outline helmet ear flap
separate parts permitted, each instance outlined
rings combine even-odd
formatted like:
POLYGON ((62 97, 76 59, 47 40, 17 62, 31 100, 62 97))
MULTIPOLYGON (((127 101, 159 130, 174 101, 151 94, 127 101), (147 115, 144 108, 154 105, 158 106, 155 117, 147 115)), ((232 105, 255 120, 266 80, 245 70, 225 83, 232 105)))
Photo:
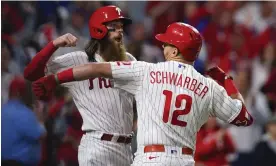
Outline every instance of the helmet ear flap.
POLYGON ((108 31, 108 30, 105 25, 101 25, 96 27, 91 27, 90 31, 92 38, 99 39, 100 39, 104 38, 108 31))

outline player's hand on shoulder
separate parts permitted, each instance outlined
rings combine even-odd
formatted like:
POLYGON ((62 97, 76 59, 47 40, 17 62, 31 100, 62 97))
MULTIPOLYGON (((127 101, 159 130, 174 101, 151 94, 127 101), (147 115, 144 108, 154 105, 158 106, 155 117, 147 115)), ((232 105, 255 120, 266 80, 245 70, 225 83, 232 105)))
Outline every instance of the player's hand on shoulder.
POLYGON ((57 38, 53 41, 54 46, 57 47, 75 47, 78 39, 76 38, 78 37, 76 37, 70 33, 66 33, 68 34, 65 34, 57 38))

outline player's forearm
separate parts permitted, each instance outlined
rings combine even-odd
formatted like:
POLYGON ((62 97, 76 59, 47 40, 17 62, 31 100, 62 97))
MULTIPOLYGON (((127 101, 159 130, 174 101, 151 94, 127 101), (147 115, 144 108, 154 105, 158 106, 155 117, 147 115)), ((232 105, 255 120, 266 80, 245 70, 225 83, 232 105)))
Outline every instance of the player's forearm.
POLYGON ((247 110, 245 105, 244 100, 242 96, 237 89, 234 84, 233 80, 231 79, 226 79, 224 85, 225 88, 229 96, 231 96, 232 99, 237 99, 241 101, 242 102, 242 106, 241 110, 239 114, 231 123, 232 124, 239 126, 250 126, 253 122, 253 118, 247 110))
POLYGON ((86 80, 90 78, 102 77, 111 78, 112 76, 111 67, 110 63, 89 63, 91 64, 87 64, 80 66, 79 66, 72 68, 66 70, 57 74, 56 77, 56 81, 60 84, 68 82, 79 81, 86 80))
POLYGON ((74 75, 74 78, 79 81, 82 80, 87 80, 85 79, 100 77, 111 78, 112 74, 111 73, 111 68, 110 63, 91 63, 89 64, 88 64, 81 66, 74 67, 73 71, 74 75))
POLYGON ((53 42, 49 42, 40 52, 39 51, 36 55, 27 66, 24 71, 24 76, 27 80, 32 81, 34 81, 44 76, 45 75, 44 70, 48 61, 51 56, 57 49, 54 45, 53 42))
POLYGON ((242 96, 239 92, 234 83, 232 79, 228 78, 230 79, 226 79, 224 85, 225 88, 229 96, 233 99, 237 99, 243 102, 241 103, 244 103, 244 100, 242 96))

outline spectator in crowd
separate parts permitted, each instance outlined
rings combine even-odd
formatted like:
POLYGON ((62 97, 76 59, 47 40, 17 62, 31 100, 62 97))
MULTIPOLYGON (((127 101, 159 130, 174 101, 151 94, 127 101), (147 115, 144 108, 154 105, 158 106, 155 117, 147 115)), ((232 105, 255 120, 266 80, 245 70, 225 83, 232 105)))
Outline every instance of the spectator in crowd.
POLYGON ((55 24, 53 24, 55 23, 50 21, 46 23, 41 25, 37 30, 35 35, 35 39, 38 43, 41 48, 49 42, 58 37, 58 30, 55 24))
POLYGON ((57 163, 56 149, 60 144, 63 134, 65 131, 67 126, 63 120, 65 118, 64 114, 61 114, 61 112, 67 111, 67 105, 68 107, 70 100, 71 102, 71 97, 68 98, 68 95, 66 95, 66 89, 62 87, 58 87, 55 92, 51 99, 47 103, 47 111, 45 116, 46 118, 45 122, 45 126, 47 131, 47 136, 45 140, 44 142, 43 140, 43 154, 42 163, 45 165, 56 165, 57 163))
POLYGON ((70 118, 69 121, 66 133, 65 134, 62 139, 60 146, 59 146, 57 154, 59 163, 63 163, 64 165, 65 166, 78 166, 78 147, 80 143, 81 138, 83 134, 83 132, 81 129, 82 123, 82 119, 80 114, 76 109, 76 107, 75 107, 72 113, 69 117, 70 118))
POLYGON ((9 54, 9 52, 5 46, 5 45, 2 40, 1 51, 1 102, 2 104, 6 103, 9 97, 8 90, 9 85, 12 78, 12 74, 9 71, 9 63, 11 58, 9 54))
POLYGON ((275 89, 276 85, 276 68, 273 69, 271 73, 263 87, 261 89, 262 92, 266 95, 268 104, 271 112, 272 114, 276 114, 276 87, 275 89))
MULTIPOLYGON (((209 63, 214 63, 218 65, 220 61, 220 58, 228 52, 230 48, 229 44, 230 38, 231 33, 232 35, 233 29, 233 24, 232 15, 233 13, 225 8, 223 8, 221 2, 220 3, 214 11, 212 15, 212 19, 202 32, 202 36, 203 35, 207 45, 208 55, 208 59, 209 63)), ((221 69, 225 70, 224 68, 221 69)))
POLYGON ((219 126, 215 117, 210 117, 206 124, 201 128, 197 135, 196 149, 195 156, 196 165, 199 166, 224 166, 228 165, 227 156, 229 154, 234 152, 235 148, 231 137, 226 129, 219 126))
MULTIPOLYGON (((165 31, 167 26, 173 22, 174 22, 178 21, 182 19, 182 13, 181 13, 183 9, 183 2, 171 1, 149 1, 146 6, 146 14, 151 18, 153 27, 151 28, 152 30, 151 34, 157 34, 165 31)), ((152 42, 156 45, 160 45, 160 44, 154 37, 154 35, 152 35, 152 42)))
POLYGON ((1 128, 2 132, 1 138, 2 140, 1 145, 1 149, 2 165, 5 166, 23 166, 21 165, 35 166, 38 164, 41 158, 41 147, 40 140, 46 135, 45 129, 43 123, 43 119, 41 115, 41 110, 34 109, 34 112, 29 107, 31 104, 31 93, 29 93, 30 88, 23 78, 19 77, 15 77, 12 81, 10 85, 9 92, 9 100, 2 108, 2 112, 1 116, 2 122, 1 128))
POLYGON ((258 92, 268 78, 270 74, 273 67, 273 62, 275 62, 276 60, 276 45, 271 42, 270 42, 262 49, 259 55, 260 56, 255 57, 252 62, 252 90, 256 92, 257 90, 258 92))
POLYGON ((156 46, 153 45, 146 41, 146 36, 144 26, 142 23, 132 24, 133 31, 131 33, 131 41, 128 45, 128 50, 137 60, 142 61, 151 62, 153 63, 162 62, 164 61, 164 57, 162 54, 162 53, 161 49, 156 46))
POLYGON ((252 69, 250 65, 244 61, 243 63, 238 65, 237 73, 235 79, 234 79, 236 83, 237 87, 242 95, 243 95, 245 104, 249 113, 253 116, 255 120, 253 124, 247 128, 238 127, 230 126, 229 131, 232 137, 236 147, 236 151, 235 158, 232 164, 233 166, 237 166, 252 165, 252 155, 254 148, 259 141, 263 133, 263 126, 269 118, 270 114, 269 108, 265 97, 262 93, 258 92, 251 91, 251 84, 252 86, 251 79, 252 75, 251 74, 252 69))
POLYGON ((264 134, 263 140, 258 143, 254 151, 253 157, 251 158, 253 161, 253 166, 274 166, 276 162, 276 115, 274 115, 268 122, 266 126, 267 132, 265 136, 264 134))
POLYGON ((245 26, 249 29, 256 32, 258 34, 262 33, 263 32, 274 22, 275 22, 275 16, 276 12, 275 7, 275 2, 270 1, 272 2, 255 2, 243 3, 243 5, 235 12, 234 19, 237 24, 240 24, 245 26))
POLYGON ((72 13, 70 22, 64 26, 64 27, 61 32, 61 34, 71 33, 72 34, 78 38, 78 41, 76 47, 66 48, 59 48, 56 52, 55 54, 58 55, 62 55, 71 52, 75 51, 79 51, 84 50, 85 46, 89 41, 89 39, 88 35, 86 36, 85 36, 86 34, 84 33, 85 21, 86 12, 82 9, 74 9, 72 13))

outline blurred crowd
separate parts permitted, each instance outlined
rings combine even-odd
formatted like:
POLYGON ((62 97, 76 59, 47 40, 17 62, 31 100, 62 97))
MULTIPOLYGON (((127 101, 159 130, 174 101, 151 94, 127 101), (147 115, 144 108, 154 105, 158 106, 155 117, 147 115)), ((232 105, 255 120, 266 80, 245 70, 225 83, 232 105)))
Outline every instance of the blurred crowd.
MULTIPOLYGON (((204 39, 203 46, 199 58, 195 63, 196 70, 203 74, 211 66, 217 65, 233 77, 238 88, 244 98, 247 109, 255 119, 253 126, 245 128, 236 127, 225 124, 215 118, 210 118, 198 133, 197 146, 195 157, 197 166, 216 166, 231 165, 235 166, 254 165, 272 165, 276 163, 276 33, 276 2, 229 2, 225 1, 219 2, 210 1, 198 2, 184 2, 148 1, 136 2, 132 1, 126 2, 122 1, 116 2, 107 1, 101 2, 62 1, 14 2, 1 1, 2 28, 1 35, 1 94, 2 138, 8 145, 10 130, 29 124, 21 129, 25 133, 30 132, 28 136, 34 145, 35 154, 41 156, 39 161, 40 165, 60 165, 73 166, 77 165, 77 149, 82 133, 81 128, 82 120, 70 96, 66 90, 61 88, 57 89, 55 97, 47 103, 35 100, 32 94, 29 83, 22 80, 23 69, 35 55, 41 49, 49 42, 61 35, 71 33, 79 39, 76 47, 58 49, 55 54, 59 55, 78 50, 82 50, 89 39, 88 20, 92 12, 100 6, 113 4, 121 8, 124 13, 133 20, 133 24, 125 28, 124 40, 127 50, 139 60, 155 63, 164 61, 162 47, 154 38, 155 34, 164 32, 167 26, 172 22, 179 21, 191 24, 199 30, 204 39), (27 122, 19 120, 24 116, 28 116, 31 120, 27 122), (19 114, 21 110, 26 113, 19 114), (22 101, 20 105, 17 100, 22 101)), ((2 155, 10 156, 7 145, 6 149, 2 146, 2 155)), ((135 152, 135 141, 132 146, 135 152)))

